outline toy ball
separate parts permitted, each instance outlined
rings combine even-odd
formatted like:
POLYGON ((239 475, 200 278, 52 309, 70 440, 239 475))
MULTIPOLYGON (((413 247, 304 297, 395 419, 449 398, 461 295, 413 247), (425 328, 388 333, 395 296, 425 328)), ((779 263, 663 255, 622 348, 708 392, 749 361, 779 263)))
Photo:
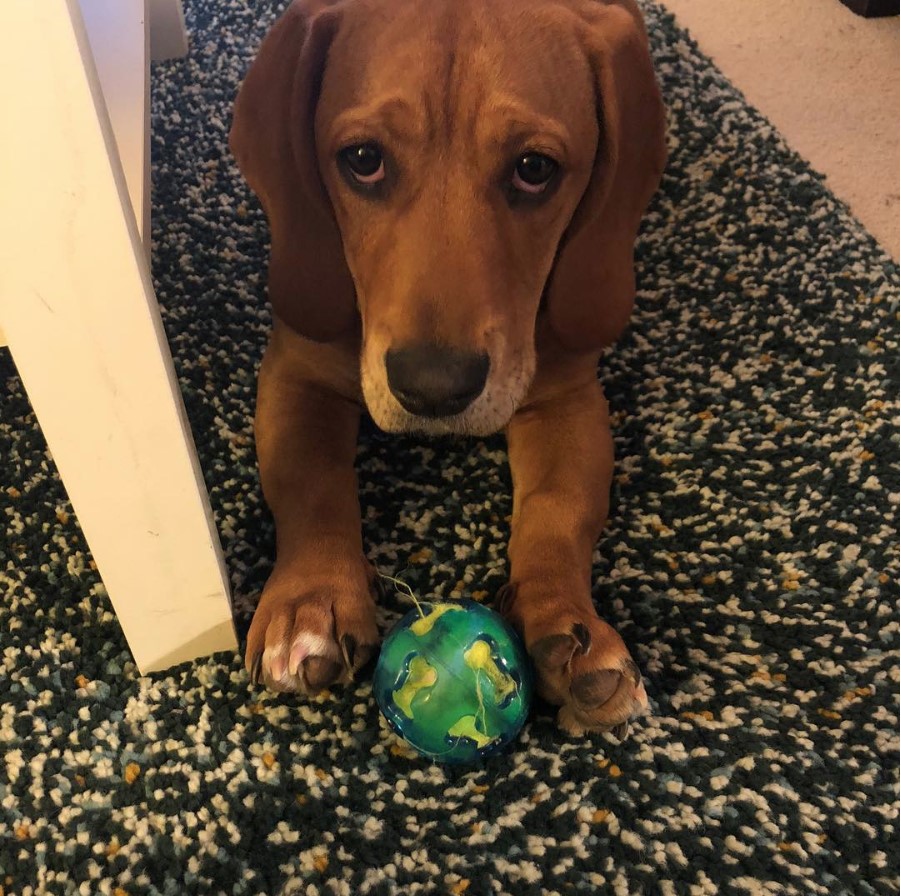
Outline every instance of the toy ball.
POLYGON ((496 752, 512 740, 524 724, 530 705, 532 686, 530 663, 518 635, 499 614, 470 599, 450 602, 421 602, 398 622, 385 638, 375 669, 373 687, 379 707, 394 731, 419 753, 431 759, 449 763, 470 763, 496 752))

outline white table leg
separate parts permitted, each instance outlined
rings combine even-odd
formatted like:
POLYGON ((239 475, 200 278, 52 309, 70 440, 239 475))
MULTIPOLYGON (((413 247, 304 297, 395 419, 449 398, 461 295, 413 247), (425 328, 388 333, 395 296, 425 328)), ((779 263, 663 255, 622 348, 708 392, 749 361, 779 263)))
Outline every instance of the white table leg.
POLYGON ((158 60, 183 57, 188 51, 188 42, 182 4, 181 0, 148 0, 149 4, 150 45, 151 59, 158 60))
POLYGON ((0 75, 4 136, 0 143, 0 171, 6 172, 0 230, 0 315, 14 358, 135 659, 144 673, 216 651, 236 649, 236 642, 222 556, 151 283, 148 265, 76 0, 4 0, 0 5, 0 75))
POLYGON ((147 18, 147 0, 78 0, 108 117, 110 122, 137 224, 148 255, 150 244, 150 92, 149 51, 150 40, 147 18))

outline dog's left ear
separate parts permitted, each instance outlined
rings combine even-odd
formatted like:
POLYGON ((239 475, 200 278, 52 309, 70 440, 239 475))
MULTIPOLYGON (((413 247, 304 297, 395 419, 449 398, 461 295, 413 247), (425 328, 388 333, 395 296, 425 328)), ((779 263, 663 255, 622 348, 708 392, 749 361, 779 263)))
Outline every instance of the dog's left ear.
POLYGON ((294 0, 265 38, 236 98, 230 140, 231 150, 247 182, 259 198, 269 221, 271 237, 268 290, 274 313, 293 330, 312 340, 328 342, 351 330, 356 323, 356 301, 354 285, 343 254, 342 240, 317 165, 314 126, 315 113, 329 50, 342 18, 339 5, 327 0, 294 0))
POLYGON ((582 199, 562 240, 548 284, 547 311, 552 328, 564 346, 576 350, 599 349, 615 341, 627 324, 634 303, 635 285, 633 261, 634 244, 644 209, 658 186, 666 158, 664 109, 651 62, 643 19, 632 0, 615 3, 586 0, 586 46, 594 71, 598 113, 599 139, 593 172, 582 199))

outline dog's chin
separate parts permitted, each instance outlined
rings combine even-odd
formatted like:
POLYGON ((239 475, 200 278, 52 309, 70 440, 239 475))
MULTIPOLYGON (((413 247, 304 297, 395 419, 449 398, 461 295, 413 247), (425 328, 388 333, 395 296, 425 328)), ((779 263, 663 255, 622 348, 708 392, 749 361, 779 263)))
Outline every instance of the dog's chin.
POLYGON ((362 389, 367 408, 373 420, 380 429, 393 433, 416 433, 428 435, 447 435, 488 436, 503 430, 525 397, 531 380, 531 375, 516 376, 506 389, 488 389, 460 414, 444 417, 428 417, 412 414, 405 410, 387 389, 369 379, 364 373, 362 380, 362 389))
POLYGON ((498 432, 506 426, 515 409, 511 407, 505 412, 466 411, 456 415, 445 417, 426 417, 408 413, 398 405, 392 408, 380 402, 369 407, 370 414, 378 427, 384 431, 394 433, 422 434, 432 436, 448 435, 475 436, 488 436, 498 432))

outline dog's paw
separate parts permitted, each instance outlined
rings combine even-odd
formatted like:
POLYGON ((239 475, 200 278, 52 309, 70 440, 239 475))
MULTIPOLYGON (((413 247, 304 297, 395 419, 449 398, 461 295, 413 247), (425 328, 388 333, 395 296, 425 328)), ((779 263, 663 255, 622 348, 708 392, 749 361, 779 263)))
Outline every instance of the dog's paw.
POLYGON ((245 662, 253 684, 263 683, 272 690, 314 695, 334 684, 348 683, 357 670, 366 664, 378 647, 379 637, 372 591, 377 587, 378 579, 365 564, 342 573, 340 563, 328 571, 287 576, 276 571, 264 588, 248 634, 245 662))
POLYGON ((648 702, 640 671, 618 633, 591 609, 579 610, 568 602, 544 600, 539 602, 516 601, 516 611, 512 607, 516 589, 509 584, 499 596, 499 608, 522 633, 536 671, 536 693, 548 702, 560 707, 557 720, 561 729, 575 735, 590 731, 611 731, 622 739, 628 733, 630 721, 646 711, 648 702))

